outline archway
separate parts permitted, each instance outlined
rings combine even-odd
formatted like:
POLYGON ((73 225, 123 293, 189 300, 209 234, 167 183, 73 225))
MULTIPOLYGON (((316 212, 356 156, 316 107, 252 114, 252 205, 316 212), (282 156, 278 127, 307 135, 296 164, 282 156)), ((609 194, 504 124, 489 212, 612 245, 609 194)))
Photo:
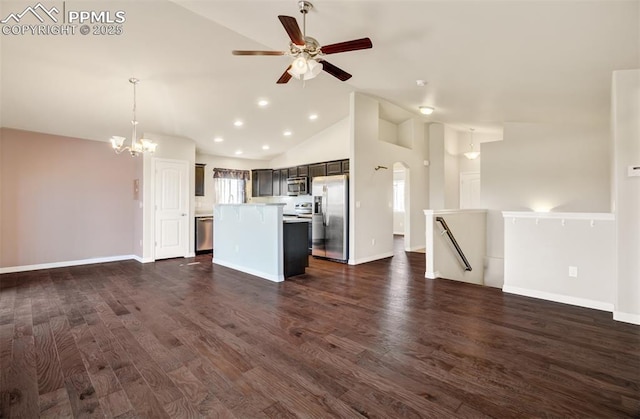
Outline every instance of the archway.
POLYGON ((403 249, 406 251, 410 249, 411 216, 410 205, 410 168, 405 162, 395 162, 393 165, 393 227, 394 241, 399 240, 399 236, 403 236, 403 249))

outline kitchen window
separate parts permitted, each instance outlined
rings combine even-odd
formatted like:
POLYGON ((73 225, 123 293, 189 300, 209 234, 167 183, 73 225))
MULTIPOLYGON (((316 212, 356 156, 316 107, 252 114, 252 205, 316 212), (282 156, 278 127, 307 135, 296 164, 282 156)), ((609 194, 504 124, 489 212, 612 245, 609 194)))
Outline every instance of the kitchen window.
POLYGON ((214 174, 214 198, 216 204, 229 204, 246 203, 246 190, 247 182, 250 178, 250 172, 244 170, 226 169, 216 168, 213 170, 214 174))

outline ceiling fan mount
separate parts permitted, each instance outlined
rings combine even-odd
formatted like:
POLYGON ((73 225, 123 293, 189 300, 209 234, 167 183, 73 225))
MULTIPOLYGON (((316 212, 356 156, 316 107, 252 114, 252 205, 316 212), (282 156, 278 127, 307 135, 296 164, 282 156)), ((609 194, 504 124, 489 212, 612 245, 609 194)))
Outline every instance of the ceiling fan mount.
POLYGON ((275 56, 286 55, 293 58, 292 62, 278 80, 278 84, 285 84, 293 77, 304 80, 316 77, 320 71, 324 71, 344 82, 353 76, 323 59, 324 55, 372 48, 372 41, 368 38, 364 38, 322 46, 315 38, 306 35, 306 16, 313 7, 313 3, 306 1, 298 1, 299 12, 303 15, 303 27, 301 31, 296 18, 289 16, 279 15, 278 18, 289 36, 290 42, 288 51, 269 51, 235 50, 231 52, 235 55, 256 55, 275 56))

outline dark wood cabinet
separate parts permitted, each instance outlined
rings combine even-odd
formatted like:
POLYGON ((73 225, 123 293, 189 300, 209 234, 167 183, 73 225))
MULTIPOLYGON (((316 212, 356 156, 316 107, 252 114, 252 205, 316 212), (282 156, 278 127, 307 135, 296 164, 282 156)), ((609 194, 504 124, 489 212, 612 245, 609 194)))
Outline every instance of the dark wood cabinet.
POLYGON ((261 170, 252 170, 252 196, 255 197, 273 196, 273 170, 263 169, 261 170))
POLYGON ((346 160, 342 160, 341 164, 342 166, 342 174, 349 174, 350 164, 349 160, 348 159, 346 160))
POLYGON ((327 168, 326 163, 321 163, 317 164, 309 165, 309 176, 311 180, 315 177, 322 176, 326 176, 327 174, 327 168))
POLYGON ((283 226, 283 247, 284 269, 284 276, 289 277, 306 273, 305 269, 308 265, 308 227, 310 223, 300 222, 289 223, 285 222, 283 226))
POLYGON ((287 187, 288 169, 281 169, 279 170, 280 174, 280 195, 283 196, 287 196, 287 187))
POLYGON ((195 196, 205 196, 205 164, 196 163, 195 168, 195 196))
POLYGON ((280 170, 273 170, 272 175, 272 195, 275 196, 280 196, 281 194, 280 170))
POLYGON ((270 169, 262 169, 252 170, 252 197, 280 196, 288 196, 287 179, 295 177, 307 177, 309 182, 309 187, 308 191, 310 194, 312 181, 313 177, 345 174, 349 174, 349 159, 341 160, 313 164, 272 170, 270 169))
POLYGON ((326 163, 327 169, 327 175, 338 175, 342 174, 342 162, 340 161, 331 161, 333 162, 328 162, 326 163))

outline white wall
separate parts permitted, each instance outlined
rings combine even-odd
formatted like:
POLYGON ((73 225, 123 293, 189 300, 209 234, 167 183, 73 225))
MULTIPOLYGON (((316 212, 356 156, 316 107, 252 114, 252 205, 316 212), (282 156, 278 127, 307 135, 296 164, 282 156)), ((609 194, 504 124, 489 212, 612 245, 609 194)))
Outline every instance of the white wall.
POLYGON ((446 209, 459 209, 459 175, 460 171, 459 167, 458 150, 458 132, 449 126, 445 126, 444 133, 444 146, 445 150, 444 157, 444 168, 445 172, 444 179, 445 183, 444 188, 444 204, 446 209))
POLYGON ((379 129, 378 137, 379 141, 382 141, 398 145, 398 125, 384 119, 380 118, 379 123, 378 131, 379 129))
POLYGON ((484 284, 484 262, 486 247, 485 235, 486 231, 486 211, 475 209, 471 210, 425 210, 426 228, 426 266, 425 277, 430 279, 443 278, 482 285, 484 284), (471 267, 471 271, 466 271, 461 258, 451 241, 446 234, 441 234, 445 231, 440 223, 435 219, 442 216, 471 267))
POLYGON ((221 265, 277 282, 284 281, 283 240, 282 205, 246 204, 239 205, 223 204, 214 206, 214 250, 213 263, 221 265))
MULTIPOLYGON (((350 249, 349 264, 356 264, 391 256, 393 252, 393 229, 392 190, 393 166, 394 162, 401 162, 409 169, 410 189, 410 207, 407 211, 405 222, 410 222, 409 247, 416 250, 424 247, 424 218, 422 211, 428 206, 428 173, 423 161, 428 159, 428 152, 423 122, 407 112, 407 126, 403 126, 403 134, 411 137, 413 141, 403 140, 405 144, 413 143, 413 149, 385 142, 379 140, 379 112, 380 102, 376 99, 357 93, 351 93, 351 148, 350 215, 350 249), (375 170, 375 166, 384 166, 389 169, 375 170)), ((386 102, 384 106, 395 106, 386 102)))
POLYGON ((326 161, 346 159, 350 157, 349 144, 349 118, 346 118, 333 125, 306 140, 300 144, 272 160, 269 167, 276 169, 312 163, 317 163, 326 161))
POLYGON ((640 166, 640 69, 613 72, 612 101, 612 132, 614 148, 613 185, 614 210, 617 222, 616 242, 617 254, 617 271, 618 279, 614 319, 640 324, 640 177, 628 177, 627 170, 629 166, 640 166))
POLYGON ((608 311, 613 311, 615 288, 615 224, 613 214, 508 212, 504 212, 505 248, 504 256, 505 264, 505 275, 503 291, 507 292, 608 311), (577 268, 577 277, 569 277, 569 266, 577 268))
POLYGON ((450 127, 439 123, 429 124, 429 152, 430 160, 429 172, 430 180, 429 187, 430 195, 429 199, 430 209, 455 209, 459 208, 459 187, 458 136, 457 131, 450 127))
POLYGON ((503 285, 504 230, 501 211, 533 211, 576 212, 610 212, 610 136, 606 125, 507 123, 504 128, 504 141, 483 143, 481 149, 481 197, 482 207, 489 209, 487 220, 487 271, 485 275, 485 282, 498 287, 503 285))

